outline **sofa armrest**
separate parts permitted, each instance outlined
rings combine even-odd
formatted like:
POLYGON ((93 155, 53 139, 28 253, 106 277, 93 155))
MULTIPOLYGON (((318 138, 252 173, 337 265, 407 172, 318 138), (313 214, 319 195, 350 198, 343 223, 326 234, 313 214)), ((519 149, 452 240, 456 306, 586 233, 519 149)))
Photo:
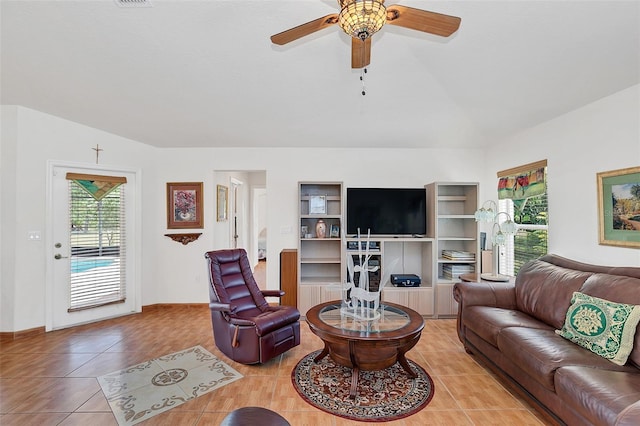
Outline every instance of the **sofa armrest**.
POLYGON ((453 292, 454 299, 458 302, 457 325, 457 331, 460 341, 465 345, 464 311, 467 307, 474 306, 484 306, 508 309, 512 309, 516 308, 515 284, 512 282, 483 282, 479 283, 463 282, 454 283, 453 292))
POLYGON ((280 297, 284 296, 285 292, 281 290, 261 290, 263 296, 266 297, 280 297))
POLYGON ((620 413, 616 419, 615 426, 632 426, 640 424, 640 401, 639 401, 627 407, 620 413))
POLYGON ((515 284, 512 282, 484 282, 480 283, 462 282, 454 284, 453 292, 454 298, 459 304, 460 308, 471 306, 488 306, 508 309, 512 309, 516 308, 515 284))

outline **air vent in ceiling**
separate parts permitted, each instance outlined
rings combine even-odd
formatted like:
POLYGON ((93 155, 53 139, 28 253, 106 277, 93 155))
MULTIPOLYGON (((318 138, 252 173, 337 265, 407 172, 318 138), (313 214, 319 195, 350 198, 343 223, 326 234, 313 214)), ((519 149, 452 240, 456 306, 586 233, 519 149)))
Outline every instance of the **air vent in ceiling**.
POLYGON ((124 7, 128 8, 135 7, 152 7, 151 0, 114 0, 116 4, 120 7, 124 7))

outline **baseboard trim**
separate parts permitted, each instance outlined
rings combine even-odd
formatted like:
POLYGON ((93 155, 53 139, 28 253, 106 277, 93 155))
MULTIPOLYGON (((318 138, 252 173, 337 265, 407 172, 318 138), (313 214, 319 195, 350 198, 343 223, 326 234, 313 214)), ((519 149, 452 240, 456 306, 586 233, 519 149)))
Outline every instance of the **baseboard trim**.
POLYGON ((142 313, 158 310, 165 309, 178 308, 199 309, 208 308, 208 303, 187 303, 183 304, 177 303, 158 303, 160 304, 155 304, 142 306, 142 313))
POLYGON ((30 329, 12 332, 0 332, 0 341, 10 341, 15 340, 21 338, 34 336, 46 333, 45 332, 45 328, 43 325, 42 327, 38 327, 30 329))

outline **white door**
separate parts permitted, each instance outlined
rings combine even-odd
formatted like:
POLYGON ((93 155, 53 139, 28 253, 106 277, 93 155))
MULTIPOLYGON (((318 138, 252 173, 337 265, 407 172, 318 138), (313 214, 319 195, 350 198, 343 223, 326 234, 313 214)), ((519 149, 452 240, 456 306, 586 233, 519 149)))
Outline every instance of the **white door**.
POLYGON ((51 164, 49 168, 48 225, 49 225, 47 263, 48 267, 47 282, 47 330, 58 329, 126 314, 140 310, 139 285, 136 281, 136 245, 137 233, 135 227, 136 219, 136 172, 110 169, 98 166, 83 167, 51 164), (78 211, 77 203, 72 204, 71 199, 77 199, 77 182, 67 179, 68 172, 78 175, 94 175, 115 177, 127 180, 115 192, 117 206, 124 206, 124 211, 115 213, 118 229, 116 237, 106 226, 95 224, 104 222, 106 204, 96 204, 86 209, 95 208, 98 214, 92 219, 85 219, 86 224, 78 224, 77 214, 70 214, 78 211), (121 292, 118 300, 105 303, 113 293, 114 281, 119 290, 124 285, 125 292, 121 292), (89 299, 82 294, 90 293, 89 299))

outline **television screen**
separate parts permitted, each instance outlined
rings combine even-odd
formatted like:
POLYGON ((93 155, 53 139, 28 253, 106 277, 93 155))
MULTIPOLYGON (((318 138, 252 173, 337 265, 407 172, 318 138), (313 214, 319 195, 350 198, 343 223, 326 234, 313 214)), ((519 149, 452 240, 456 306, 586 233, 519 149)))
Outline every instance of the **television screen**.
POLYGON ((368 229, 372 235, 426 235, 426 192, 424 188, 347 188, 346 210, 347 216, 347 232, 349 236, 357 234, 359 227, 361 235, 366 235, 368 229))

